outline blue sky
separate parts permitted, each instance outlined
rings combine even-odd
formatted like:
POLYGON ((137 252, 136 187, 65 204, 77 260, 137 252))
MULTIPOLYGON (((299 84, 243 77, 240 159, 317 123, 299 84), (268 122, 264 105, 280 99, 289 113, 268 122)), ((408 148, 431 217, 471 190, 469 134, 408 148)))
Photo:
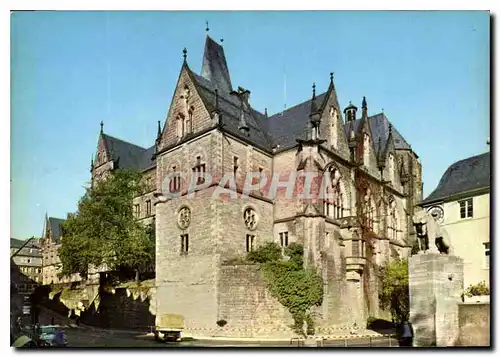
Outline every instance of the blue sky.
POLYGON ((427 11, 409 12, 126 12, 58 12, 16 12, 11 15, 11 237, 22 239, 42 233, 44 214, 64 218, 67 212, 75 211, 85 183, 90 177, 90 160, 96 149, 100 122, 104 120, 104 130, 109 134, 145 147, 153 146, 158 120, 164 122, 182 63, 182 49, 187 46, 189 66, 195 71, 200 72, 205 38, 205 20, 209 22, 210 34, 215 40, 222 38, 233 84, 250 89, 252 106, 263 111, 266 106, 270 114, 281 111, 285 105, 284 76, 286 71, 286 103, 289 107, 310 98, 312 81, 316 81, 319 93, 327 89, 330 71, 335 72, 335 82, 341 106, 345 108, 350 100, 360 108, 362 96, 366 96, 370 116, 382 110, 419 155, 423 166, 424 198, 432 191, 448 166, 458 160, 487 151, 486 139, 490 136, 490 107, 489 12, 448 12, 427 11))

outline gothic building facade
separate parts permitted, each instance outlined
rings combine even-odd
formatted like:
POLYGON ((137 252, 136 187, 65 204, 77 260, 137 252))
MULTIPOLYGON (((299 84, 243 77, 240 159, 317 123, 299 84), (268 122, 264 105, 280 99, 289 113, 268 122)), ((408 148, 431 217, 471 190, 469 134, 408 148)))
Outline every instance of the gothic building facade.
MULTIPOLYGON (((188 64, 186 51, 165 123, 158 123, 158 133, 154 145, 148 148, 139 147, 104 133, 102 123, 96 153, 91 166, 92 180, 98 180, 114 169, 132 167, 141 171, 150 192, 134 200, 136 218, 147 224, 154 224, 156 231, 156 305, 157 317, 170 313, 183 314, 189 331, 220 331, 217 321, 226 320, 226 330, 252 325, 242 312, 245 308, 257 310, 268 297, 254 294, 251 287, 241 285, 238 291, 245 296, 238 302, 229 296, 226 275, 228 262, 267 242, 275 242, 284 246, 296 241, 304 246, 305 264, 315 267, 324 279, 323 305, 317 309, 319 326, 363 325, 369 315, 377 315, 377 284, 373 267, 396 257, 408 257, 414 239, 411 220, 415 205, 422 200, 421 166, 416 153, 383 113, 369 115, 368 101, 363 97, 360 111, 351 103, 343 109, 339 102, 332 74, 323 93, 317 94, 314 85, 312 98, 275 115, 260 111, 250 105, 250 91, 241 87, 234 89, 222 46, 207 36, 201 74, 194 73, 188 64), (314 182, 310 187, 311 197, 288 193, 279 188, 274 196, 269 195, 271 177, 278 175, 283 180, 297 174, 294 193, 307 186, 303 178, 309 173, 332 181, 325 187, 314 182), (241 197, 249 172, 269 177, 268 182, 246 196, 241 197), (228 173, 233 177, 223 194, 213 195, 222 189, 219 184, 228 173), (196 192, 191 192, 192 182, 181 178, 190 177, 196 173, 196 192), (329 191, 334 199, 321 199, 321 190, 329 191)), ((276 322, 270 321, 263 327, 272 329, 276 322)))

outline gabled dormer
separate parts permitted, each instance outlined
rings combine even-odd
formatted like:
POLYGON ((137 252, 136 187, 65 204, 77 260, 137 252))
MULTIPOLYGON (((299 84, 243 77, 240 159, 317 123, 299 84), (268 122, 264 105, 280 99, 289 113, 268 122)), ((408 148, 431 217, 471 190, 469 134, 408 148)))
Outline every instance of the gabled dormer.
POLYGON ((342 112, 336 91, 333 78, 333 73, 330 73, 330 83, 324 99, 321 105, 320 110, 322 116, 321 125, 322 139, 328 140, 324 145, 330 150, 334 152, 348 161, 350 158, 348 142, 344 128, 344 124, 342 116, 342 112))
POLYGON ((164 127, 157 143, 157 153, 186 141, 215 126, 224 126, 222 120, 224 116, 223 111, 229 111, 240 119, 241 123, 237 124, 242 132, 247 133, 248 126, 252 126, 253 121, 250 117, 253 110, 248 103, 250 91, 242 89, 242 95, 236 99, 231 99, 233 91, 223 47, 207 35, 201 73, 201 76, 192 71, 187 62, 187 50, 184 48, 184 60, 174 92, 164 127))
POLYGON ((398 173, 396 152, 394 142, 392 130, 392 124, 389 123, 389 131, 387 139, 385 143, 381 142, 379 146, 378 145, 379 157, 378 163, 381 171, 383 180, 389 183, 394 187, 395 187, 397 181, 399 184, 399 179, 397 179, 398 173))
POLYGON ((368 119, 366 98, 363 96, 362 107, 362 117, 358 124, 356 135, 356 144, 357 142, 356 155, 357 163, 361 165, 366 172, 375 177, 379 177, 378 162, 374 143, 374 139, 372 136, 372 131, 370 127, 370 123, 368 119))

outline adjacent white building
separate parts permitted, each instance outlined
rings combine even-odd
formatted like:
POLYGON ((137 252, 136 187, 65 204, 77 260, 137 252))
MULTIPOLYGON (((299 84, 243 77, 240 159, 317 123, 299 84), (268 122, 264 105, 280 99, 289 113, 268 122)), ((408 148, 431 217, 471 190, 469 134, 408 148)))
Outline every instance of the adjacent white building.
POLYGON ((448 233, 454 250, 454 254, 464 259, 464 288, 477 283, 484 281, 489 285, 490 260, 490 185, 491 181, 490 166, 490 152, 482 154, 453 163, 444 173, 436 189, 418 205, 431 213, 448 233))

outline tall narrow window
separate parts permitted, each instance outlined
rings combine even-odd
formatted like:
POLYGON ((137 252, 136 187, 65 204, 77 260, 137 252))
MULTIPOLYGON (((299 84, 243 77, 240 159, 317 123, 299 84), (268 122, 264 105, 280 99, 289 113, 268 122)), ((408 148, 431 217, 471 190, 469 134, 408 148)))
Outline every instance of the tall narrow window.
POLYGON ((463 220, 463 218, 468 218, 473 217, 473 199, 472 198, 462 201, 459 202, 460 208, 460 216, 463 220))
POLYGON ((181 254, 187 254, 189 249, 189 236, 188 234, 184 234, 180 236, 181 240, 181 254))
POLYGON ((149 216, 151 215, 151 200, 147 200, 146 203, 146 215, 149 216))
POLYGON ((140 216, 140 206, 139 204, 135 204, 134 207, 134 214, 136 218, 139 218, 140 216))
POLYGON ((233 172, 236 179, 237 170, 239 165, 238 162, 238 157, 234 156, 233 159, 233 172))
POLYGON ((330 117, 331 126, 330 131, 330 143, 333 148, 337 149, 337 131, 338 113, 337 109, 332 106, 329 113, 330 117))
POLYGON ((171 180, 170 178, 169 187, 170 192, 179 192, 180 190, 180 177, 177 171, 177 170, 176 166, 172 166, 172 170, 173 174, 171 180))
POLYGON ((360 256, 360 247, 359 240, 352 240, 352 256, 356 257, 360 256))
POLYGON ((482 244, 484 244, 485 254, 485 268, 488 269, 490 268, 490 243, 488 242, 486 242, 482 244))
POLYGON ((365 215, 366 227, 369 229, 374 230, 374 226, 375 206, 373 202, 373 199, 370 194, 368 190, 367 192, 367 196, 365 196, 365 215))
POLYGON ((395 176, 395 172, 394 157, 392 153, 389 155, 388 162, 389 178, 392 184, 393 182, 394 184, 395 176))
POLYGON ((343 200, 341 188, 341 179, 339 170, 335 168, 331 167, 329 170, 329 177, 331 184, 326 186, 326 191, 325 203, 324 207, 326 216, 336 219, 342 218, 344 209, 343 206, 343 200))
POLYGON ((281 247, 287 247, 288 245, 288 232, 281 232, 280 234, 279 232, 280 239, 280 243, 281 247))
POLYGON ((259 168, 259 191, 262 191, 263 186, 262 183, 263 172, 263 168, 259 168))
POLYGON ((255 236, 256 235, 252 235, 248 234, 246 236, 246 251, 249 252, 254 250, 255 236))
POLYGON ((205 181, 205 171, 206 173, 205 163, 201 163, 201 157, 197 156, 196 160, 196 164, 192 169, 194 177, 196 178, 197 185, 203 184, 205 181))
POLYGON ((366 167, 369 165, 369 161, 370 143, 370 137, 369 135, 365 133, 364 135, 363 150, 363 162, 366 167))

